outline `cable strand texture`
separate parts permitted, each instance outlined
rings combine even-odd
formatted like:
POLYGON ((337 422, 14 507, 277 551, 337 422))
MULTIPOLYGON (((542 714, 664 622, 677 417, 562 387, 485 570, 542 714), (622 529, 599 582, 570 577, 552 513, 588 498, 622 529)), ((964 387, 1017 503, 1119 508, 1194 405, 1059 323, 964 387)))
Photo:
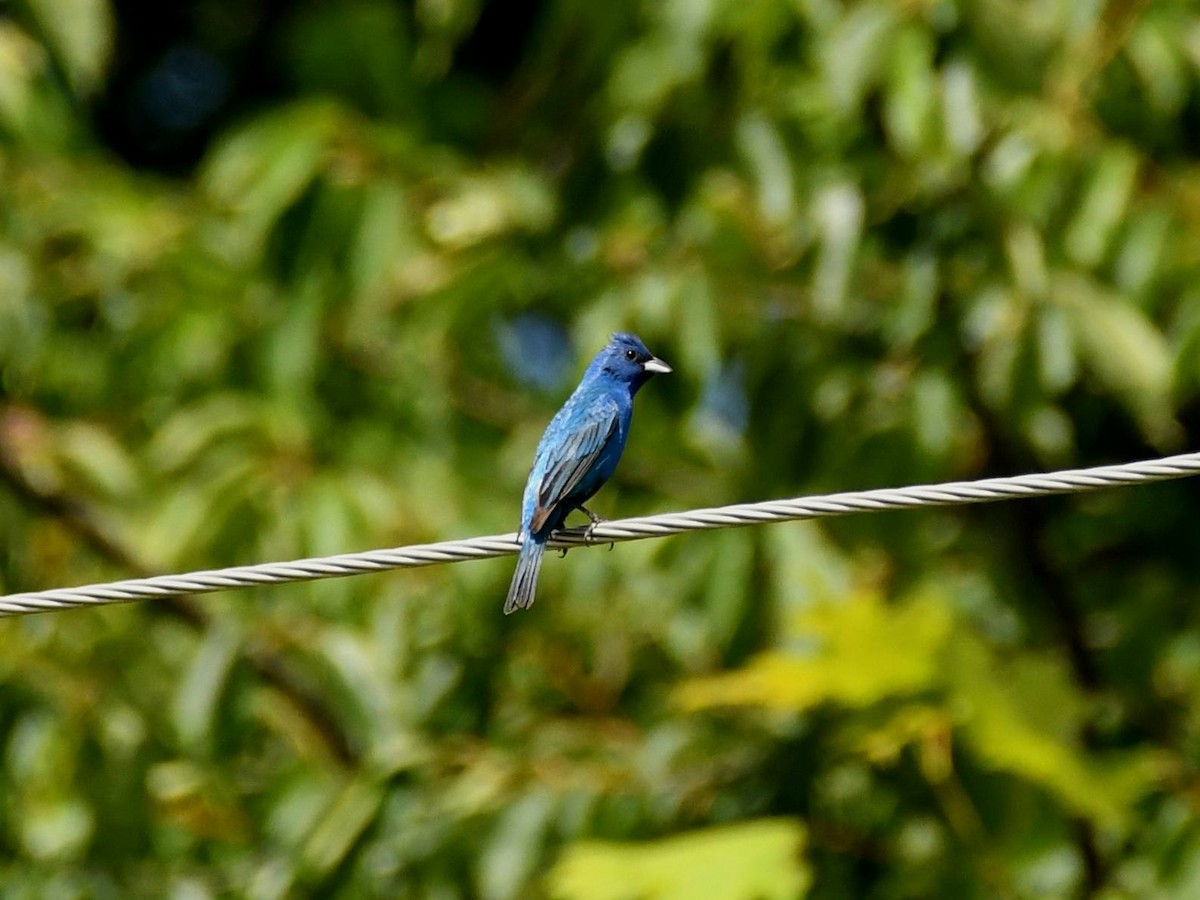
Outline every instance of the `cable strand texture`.
MULTIPOLYGON (((1088 492, 1107 488, 1157 482, 1200 474, 1200 453, 1190 453, 1154 460, 1041 474, 851 492, 727 506, 617 520, 597 525, 588 541, 583 527, 560 530, 549 543, 552 548, 570 548, 668 536, 682 533, 898 509, 968 505, 1011 499, 1088 492)), ((208 593, 243 587, 297 582, 511 555, 520 548, 516 533, 285 562, 251 565, 77 587, 0 596, 0 617, 183 595, 208 593)))

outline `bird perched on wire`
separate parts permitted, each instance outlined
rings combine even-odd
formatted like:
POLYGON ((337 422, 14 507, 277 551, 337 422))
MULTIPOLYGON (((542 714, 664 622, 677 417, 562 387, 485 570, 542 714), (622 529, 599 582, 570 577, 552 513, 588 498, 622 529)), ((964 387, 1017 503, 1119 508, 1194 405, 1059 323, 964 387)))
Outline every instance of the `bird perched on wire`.
POLYGON ((672 368, 649 352, 641 340, 632 334, 616 333, 591 362, 577 388, 549 424, 537 448, 524 493, 520 533, 522 545, 504 608, 506 615, 532 605, 546 541, 555 530, 561 528, 568 514, 576 508, 588 516, 594 526, 603 520, 583 506, 611 477, 626 445, 632 414, 634 394, 655 374, 672 372, 672 368))

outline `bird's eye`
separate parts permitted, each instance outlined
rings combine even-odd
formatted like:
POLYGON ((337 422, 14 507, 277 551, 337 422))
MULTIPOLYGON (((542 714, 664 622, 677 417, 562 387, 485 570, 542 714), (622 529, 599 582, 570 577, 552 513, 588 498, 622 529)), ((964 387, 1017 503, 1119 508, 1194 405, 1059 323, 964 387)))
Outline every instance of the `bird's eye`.
POLYGON ((624 356, 627 360, 632 361, 636 360, 638 354, 633 349, 629 349, 625 351, 624 356))

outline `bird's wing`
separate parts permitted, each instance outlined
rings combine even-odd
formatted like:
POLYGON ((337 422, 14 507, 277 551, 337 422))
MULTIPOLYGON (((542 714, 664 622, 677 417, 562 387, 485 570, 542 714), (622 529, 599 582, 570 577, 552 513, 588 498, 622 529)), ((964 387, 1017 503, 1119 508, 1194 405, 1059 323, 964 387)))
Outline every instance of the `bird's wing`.
POLYGON ((536 503, 530 526, 532 532, 540 531, 559 503, 570 494, 592 468, 608 443, 619 429, 619 410, 615 401, 606 400, 593 406, 588 410, 584 423, 550 451, 545 471, 538 486, 536 503))

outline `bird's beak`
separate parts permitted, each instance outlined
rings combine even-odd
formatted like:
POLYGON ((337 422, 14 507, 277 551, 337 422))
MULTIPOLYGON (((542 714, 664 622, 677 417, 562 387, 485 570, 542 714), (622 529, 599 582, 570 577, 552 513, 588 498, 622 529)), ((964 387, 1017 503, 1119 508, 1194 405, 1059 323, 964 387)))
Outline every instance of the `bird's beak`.
POLYGON ((673 372, 671 367, 662 360, 655 357, 653 357, 643 363, 643 369, 648 372, 665 374, 673 372))

